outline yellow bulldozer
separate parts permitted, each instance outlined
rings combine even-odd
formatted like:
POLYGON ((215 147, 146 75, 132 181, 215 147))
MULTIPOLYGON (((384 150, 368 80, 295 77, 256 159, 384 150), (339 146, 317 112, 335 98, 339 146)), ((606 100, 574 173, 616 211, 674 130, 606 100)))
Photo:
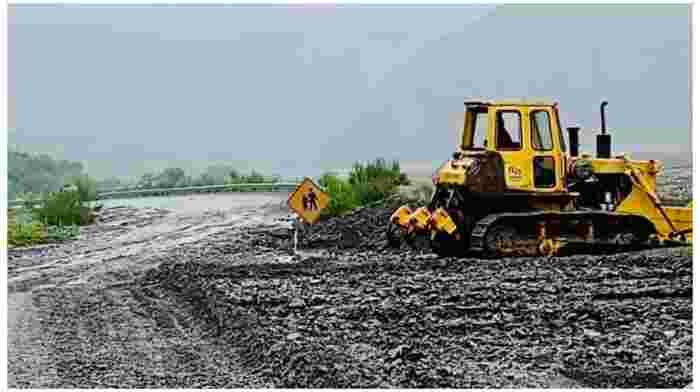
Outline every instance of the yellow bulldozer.
POLYGON ((631 248, 675 243, 690 244, 692 239, 692 206, 684 207, 662 206, 656 191, 656 177, 662 168, 660 162, 653 160, 632 160, 626 155, 612 154, 611 135, 607 132, 605 120, 606 101, 600 104, 601 133, 596 136, 596 156, 579 152, 579 127, 568 127, 568 150, 560 124, 558 104, 551 101, 466 99, 464 125, 457 152, 433 174, 434 193, 429 205, 413 210, 407 206, 400 207, 392 214, 387 230, 387 239, 390 246, 400 246, 401 242, 416 243, 418 238, 429 242, 434 251, 441 255, 457 255, 473 252, 493 256, 552 256, 571 245, 631 248))

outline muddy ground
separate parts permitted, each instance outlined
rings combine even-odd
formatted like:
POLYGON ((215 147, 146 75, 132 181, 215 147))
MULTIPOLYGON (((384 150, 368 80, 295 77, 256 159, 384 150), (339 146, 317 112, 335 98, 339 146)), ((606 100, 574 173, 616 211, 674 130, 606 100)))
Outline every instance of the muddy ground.
POLYGON ((232 207, 223 209, 220 202, 179 211, 153 209, 111 208, 101 211, 98 224, 83 229, 79 241, 8 251, 9 387, 55 388, 128 387, 252 388, 257 387, 682 387, 692 382, 692 249, 680 248, 600 255, 520 259, 437 258, 434 254, 383 249, 382 228, 391 208, 371 208, 315 227, 301 237, 302 256, 291 257, 291 232, 283 221, 288 212, 281 206, 286 195, 263 195, 250 201, 250 195, 217 195, 230 198, 232 207), (349 226, 359 233, 359 246, 344 248, 340 233, 349 226))

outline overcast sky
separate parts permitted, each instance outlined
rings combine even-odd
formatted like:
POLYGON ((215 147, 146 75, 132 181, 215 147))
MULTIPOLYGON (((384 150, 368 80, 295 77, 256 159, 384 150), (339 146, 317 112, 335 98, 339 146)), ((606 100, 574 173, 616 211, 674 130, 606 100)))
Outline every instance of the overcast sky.
MULTIPOLYGON (((303 6, 23 6, 9 6, 9 89, 11 141, 69 159, 85 161, 93 175, 141 175, 144 166, 158 169, 170 164, 192 169, 214 162, 236 162, 241 168, 254 167, 287 175, 316 175, 319 171, 346 165, 348 161, 382 156, 410 161, 433 161, 448 158, 456 144, 455 124, 461 115, 463 96, 550 97, 560 102, 564 126, 576 124, 588 129, 599 129, 598 104, 608 99, 608 124, 613 133, 614 150, 677 152, 690 150, 689 5, 536 5, 419 7, 303 6)), ((589 145, 595 140, 591 130, 581 136, 589 145)))

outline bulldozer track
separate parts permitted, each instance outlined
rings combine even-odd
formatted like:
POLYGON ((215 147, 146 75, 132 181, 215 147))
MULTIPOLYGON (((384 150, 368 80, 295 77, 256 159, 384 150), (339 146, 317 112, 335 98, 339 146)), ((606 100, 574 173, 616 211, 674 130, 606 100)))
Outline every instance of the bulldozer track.
MULTIPOLYGON (((470 251, 482 253, 487 256, 533 256, 542 255, 539 246, 543 241, 535 235, 535 226, 540 222, 550 222, 554 220, 570 224, 575 221, 590 221, 594 225, 600 226, 615 221, 625 222, 627 227, 633 228, 633 223, 639 224, 645 219, 638 216, 605 211, 570 211, 564 212, 536 211, 530 212, 500 213, 488 215, 477 222, 471 234, 470 251), (514 226, 513 221, 519 221, 515 226, 524 226, 533 229, 531 234, 518 233, 511 239, 494 240, 500 231, 514 226), (503 224, 504 220, 509 223, 503 224)), ((597 238, 590 240, 578 240, 559 236, 546 238, 561 241, 565 245, 573 245, 586 246, 589 251, 604 250, 611 252, 683 245, 679 243, 653 244, 641 235, 625 243, 618 234, 617 236, 605 238, 597 238)), ((630 234, 635 234, 644 233, 643 228, 636 227, 630 234)))

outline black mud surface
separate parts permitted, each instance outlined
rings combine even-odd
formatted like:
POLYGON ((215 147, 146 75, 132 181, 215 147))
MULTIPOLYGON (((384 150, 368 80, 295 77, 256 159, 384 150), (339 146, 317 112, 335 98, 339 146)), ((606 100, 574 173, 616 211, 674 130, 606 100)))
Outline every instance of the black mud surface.
MULTIPOLYGON (((8 270, 11 316, 9 372, 12 387, 246 388, 279 387, 682 387, 692 382, 692 248, 665 249, 607 255, 487 260, 472 258, 438 259, 435 255, 384 249, 383 227, 394 206, 363 209, 343 219, 332 220, 309 229, 301 238, 303 257, 291 257, 291 230, 268 219, 256 220, 261 211, 240 214, 234 219, 220 213, 180 216, 158 210, 107 209, 101 223, 82 232, 80 242, 10 251, 8 270), (360 238, 349 248, 343 244, 342 231, 350 225, 360 238)), ((282 217, 284 212, 267 213, 268 217, 282 217)))
MULTIPOLYGON (((278 387, 472 387, 682 387, 692 382, 692 256, 689 248, 669 249, 607 255, 489 260, 473 259, 438 259, 435 255, 383 250, 382 228, 372 222, 386 222, 390 208, 360 210, 344 221, 334 220, 314 227, 301 242, 313 249, 326 249, 295 263, 239 263, 227 256, 164 264, 145 275, 142 285, 158 284, 166 291, 190 301, 199 320, 205 320, 219 340, 239 354, 247 370, 278 387), (346 223, 358 231, 361 239, 357 248, 344 249, 339 233, 346 223)), ((288 250, 290 244, 282 229, 251 236, 255 248, 288 250)))

